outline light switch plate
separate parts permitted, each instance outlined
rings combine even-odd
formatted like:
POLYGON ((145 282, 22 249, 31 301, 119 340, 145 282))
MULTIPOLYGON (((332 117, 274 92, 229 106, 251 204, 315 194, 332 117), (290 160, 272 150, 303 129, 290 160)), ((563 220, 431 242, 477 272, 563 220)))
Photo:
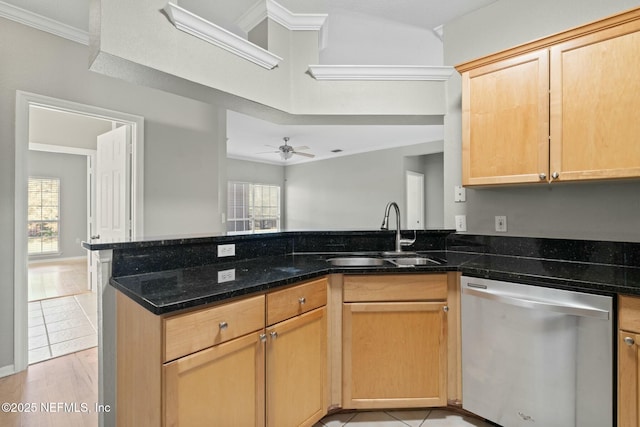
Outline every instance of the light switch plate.
POLYGON ((466 219, 466 215, 456 215, 455 218, 455 223, 456 231, 467 231, 466 219))
POLYGON ((464 187, 460 186, 455 186, 454 189, 454 202, 465 202, 466 200, 466 190, 464 187))
POLYGON ((495 231, 498 232, 506 232, 507 230, 507 217, 505 216, 495 216, 495 231))

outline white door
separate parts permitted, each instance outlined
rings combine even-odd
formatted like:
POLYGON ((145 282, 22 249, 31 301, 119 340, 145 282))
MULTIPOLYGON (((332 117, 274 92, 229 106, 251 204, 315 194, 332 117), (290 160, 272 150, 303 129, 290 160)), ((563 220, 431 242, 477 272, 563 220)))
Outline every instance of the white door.
POLYGON ((125 241, 130 235, 130 188, 129 184, 130 178, 130 126, 122 126, 97 137, 96 197, 96 232, 101 242, 118 241, 125 241))
POLYGON ((414 172, 410 171, 406 171, 406 194, 407 216, 407 229, 421 230, 425 229, 424 216, 424 174, 414 172))

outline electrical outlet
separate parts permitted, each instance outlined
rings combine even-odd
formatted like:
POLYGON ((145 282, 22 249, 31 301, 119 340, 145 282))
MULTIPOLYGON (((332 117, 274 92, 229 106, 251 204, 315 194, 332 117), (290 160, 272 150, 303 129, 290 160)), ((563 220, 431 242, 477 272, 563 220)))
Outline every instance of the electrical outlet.
POLYGON ((222 245, 218 245, 217 248, 217 253, 218 257, 222 257, 235 256, 235 244, 226 244, 222 245))
POLYGON ((506 232, 507 230, 507 217, 505 216, 495 216, 495 231, 500 232, 506 232))
POLYGON ((218 271, 218 283, 222 283, 232 281, 236 280, 235 279, 235 269, 228 269, 226 270, 218 271))
POLYGON ((466 219, 466 215, 456 215, 455 218, 455 223, 456 231, 467 231, 466 219))
POLYGON ((454 202, 465 202, 466 200, 466 190, 464 187, 460 186, 455 186, 454 189, 454 202))

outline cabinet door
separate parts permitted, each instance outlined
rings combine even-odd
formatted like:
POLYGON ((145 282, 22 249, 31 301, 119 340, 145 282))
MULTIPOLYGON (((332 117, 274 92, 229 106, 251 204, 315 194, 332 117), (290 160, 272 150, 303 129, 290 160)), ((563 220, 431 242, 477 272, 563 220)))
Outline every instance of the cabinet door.
POLYGON ((550 171, 558 174, 558 181, 634 177, 640 176, 640 145, 637 140, 640 133, 640 80, 638 72, 640 68, 640 20, 610 28, 565 42, 551 48, 551 134, 550 171))
POLYGON ((176 360, 163 366, 164 382, 163 405, 165 413, 165 426, 264 426, 264 344, 260 338, 260 333, 253 333, 176 360))
POLYGON ((326 412, 328 399, 327 382, 327 356, 326 352, 327 332, 326 308, 322 307, 267 328, 268 343, 267 348, 267 425, 273 427, 287 427, 310 426, 322 418, 326 412))
POLYGON ((462 159, 463 185, 478 185, 535 182, 547 182, 549 146, 549 87, 548 50, 540 50, 483 66, 463 73, 462 78, 462 159))
POLYGON ((640 404, 640 395, 639 391, 640 383, 640 361, 638 349, 638 345, 640 342, 640 334, 624 331, 619 331, 618 342, 618 427, 637 427, 640 420, 639 414, 640 404))
POLYGON ((404 302, 400 303, 349 303, 343 305, 343 408, 389 408, 445 406, 447 402, 447 355, 445 302, 404 302))

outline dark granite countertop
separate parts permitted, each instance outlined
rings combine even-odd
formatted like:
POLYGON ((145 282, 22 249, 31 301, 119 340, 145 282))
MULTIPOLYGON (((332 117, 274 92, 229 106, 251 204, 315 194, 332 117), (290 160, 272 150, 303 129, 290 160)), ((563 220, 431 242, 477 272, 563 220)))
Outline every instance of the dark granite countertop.
POLYGON ((332 273, 364 274, 373 273, 410 273, 448 271, 459 271, 466 275, 528 284, 604 294, 640 294, 640 268, 609 264, 544 259, 540 258, 443 250, 419 252, 444 259, 447 263, 410 267, 398 267, 391 264, 373 267, 335 267, 326 262, 327 258, 337 254, 319 253, 297 253, 265 256, 229 262, 221 262, 198 266, 117 277, 111 279, 112 285, 155 314, 163 314, 267 290, 332 273), (235 268, 235 280, 218 284, 218 272, 235 268))

